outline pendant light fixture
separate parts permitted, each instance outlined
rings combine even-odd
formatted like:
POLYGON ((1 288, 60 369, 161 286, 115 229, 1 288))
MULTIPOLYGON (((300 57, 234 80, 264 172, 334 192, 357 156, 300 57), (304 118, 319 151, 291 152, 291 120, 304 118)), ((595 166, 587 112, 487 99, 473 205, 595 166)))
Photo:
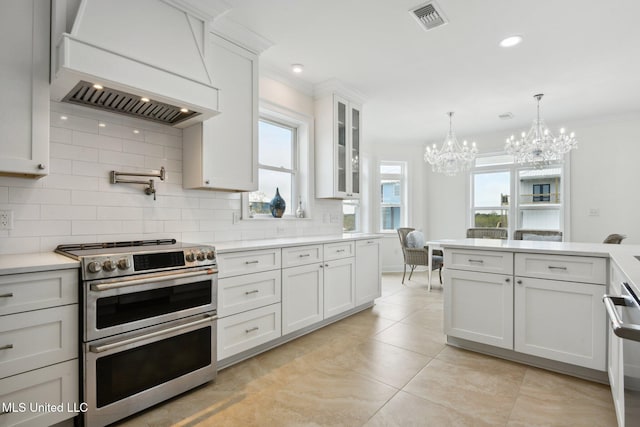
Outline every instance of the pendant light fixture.
POLYGON ((459 144, 452 129, 452 117, 455 112, 448 112, 449 120, 449 131, 440 149, 438 151, 436 144, 426 147, 424 160, 432 165, 432 170, 449 176, 453 176, 465 169, 469 168, 478 151, 474 141, 470 147, 466 140, 459 144))
POLYGON ((561 128, 559 136, 555 137, 550 131, 540 116, 540 101, 544 94, 537 94, 533 96, 537 101, 537 117, 528 133, 522 132, 520 139, 516 139, 513 135, 506 140, 505 150, 514 156, 517 162, 521 164, 530 164, 537 168, 540 168, 551 163, 562 162, 564 154, 577 147, 577 141, 573 132, 567 134, 564 128, 561 128))

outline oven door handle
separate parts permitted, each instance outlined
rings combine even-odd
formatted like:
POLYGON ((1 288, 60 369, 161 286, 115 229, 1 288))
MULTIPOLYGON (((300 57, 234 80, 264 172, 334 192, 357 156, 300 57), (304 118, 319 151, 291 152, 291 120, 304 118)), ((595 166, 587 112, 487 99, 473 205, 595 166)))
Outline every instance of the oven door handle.
POLYGON ((169 272, 165 273, 156 274, 142 278, 124 279, 111 279, 93 282, 90 286, 92 291, 106 291, 114 289, 157 282, 159 279, 163 280, 188 278, 198 276, 215 274, 217 271, 210 268, 182 273, 169 272))
POLYGON ((621 338, 628 339, 635 341, 640 341, 640 325, 630 324, 625 324, 620 317, 614 306, 634 306, 629 304, 626 297, 617 297, 609 295, 604 295, 603 300, 607 312, 612 324, 612 329, 615 335, 621 338))
POLYGON ((89 350, 93 353, 100 353, 141 341, 169 334, 205 323, 212 322, 217 319, 217 316, 211 315, 205 315, 205 318, 196 321, 181 325, 157 331, 123 340, 103 345, 90 345, 89 350))

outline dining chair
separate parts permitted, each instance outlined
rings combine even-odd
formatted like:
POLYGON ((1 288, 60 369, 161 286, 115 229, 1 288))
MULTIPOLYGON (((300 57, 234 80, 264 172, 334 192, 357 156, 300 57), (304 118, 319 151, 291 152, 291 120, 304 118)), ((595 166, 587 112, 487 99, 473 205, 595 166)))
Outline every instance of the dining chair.
POLYGON ((546 230, 524 229, 519 229, 514 231, 513 240, 526 240, 549 241, 562 241, 563 237, 562 231, 552 230, 546 230))
POLYGON ((626 235, 618 234, 610 234, 604 239, 603 243, 610 244, 620 244, 622 240, 626 238, 627 237, 626 235))
POLYGON ((413 239, 408 239, 408 235, 416 230, 413 228, 405 227, 403 228, 398 228, 397 230, 401 245, 404 261, 404 266, 402 284, 404 284, 407 266, 410 266, 410 271, 409 280, 411 280, 412 274, 417 266, 431 266, 431 270, 438 269, 440 282, 442 285, 442 275, 443 259, 442 252, 438 250, 433 250, 434 254, 430 265, 428 261, 428 247, 424 245, 424 237, 422 237, 422 241, 419 247, 411 247, 410 242, 413 239))
POLYGON ((472 238, 495 239, 501 239, 506 240, 508 237, 508 231, 506 228, 486 227, 476 227, 472 228, 468 228, 466 234, 467 238, 472 238))

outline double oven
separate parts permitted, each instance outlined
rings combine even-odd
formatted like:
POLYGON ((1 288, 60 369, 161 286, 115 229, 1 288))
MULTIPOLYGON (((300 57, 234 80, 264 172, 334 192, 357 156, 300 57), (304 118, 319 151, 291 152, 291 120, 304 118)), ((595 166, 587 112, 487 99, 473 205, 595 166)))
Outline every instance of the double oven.
POLYGON ((214 380, 216 376, 217 266, 214 247, 208 246, 193 246, 181 244, 170 239, 162 240, 58 246, 57 251, 80 260, 82 272, 81 292, 83 301, 81 319, 82 401, 87 404, 87 411, 84 415, 84 424, 90 427, 107 425, 204 383, 214 380))

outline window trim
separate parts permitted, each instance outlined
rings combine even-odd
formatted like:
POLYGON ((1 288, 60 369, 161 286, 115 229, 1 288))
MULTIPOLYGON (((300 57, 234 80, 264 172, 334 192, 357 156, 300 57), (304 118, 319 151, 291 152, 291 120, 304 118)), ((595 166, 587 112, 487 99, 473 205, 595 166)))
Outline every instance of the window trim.
POLYGON ((379 219, 377 228, 380 233, 396 233, 396 229, 383 229, 383 220, 382 209, 385 207, 400 207, 400 227, 406 226, 409 207, 408 206, 407 188, 408 184, 407 180, 408 170, 408 165, 406 161, 384 160, 379 160, 377 169, 378 175, 377 189, 376 193, 378 194, 379 200, 378 217, 379 219), (400 204, 383 203, 380 191, 383 180, 395 180, 399 178, 400 182, 400 204), (380 170, 383 165, 389 165, 400 166, 401 170, 399 174, 391 174, 387 173, 383 174, 380 170))
MULTIPOLYGON (((478 207, 474 206, 474 173, 486 173, 506 171, 510 172, 510 200, 508 212, 508 232, 511 239, 514 231, 519 228, 520 201, 519 176, 519 171, 536 169, 534 167, 518 164, 514 159, 513 163, 484 166, 472 166, 467 173, 466 188, 467 195, 466 200, 467 215, 466 216, 466 228, 473 227, 475 210, 490 210, 494 207, 478 207)), ((565 154, 563 163, 553 163, 550 167, 559 167, 561 180, 560 189, 562 196, 561 198, 559 223, 560 221, 560 229, 563 233, 563 241, 570 241, 570 213, 571 201, 570 197, 571 153, 565 154)), ((476 157, 483 157, 504 156, 507 152, 500 151, 480 154, 476 157)), ((533 208, 543 209, 545 204, 542 204, 533 208)), ((527 206, 529 210, 533 206, 527 206)))
MULTIPOLYGON (((311 219, 314 205, 311 195, 311 184, 310 177, 313 172, 311 164, 311 152, 313 133, 313 118, 306 115, 268 101, 260 100, 258 120, 295 129, 296 141, 293 146, 292 155, 292 164, 295 168, 292 185, 292 192, 295 200, 287 201, 287 207, 286 212, 280 220, 293 220, 302 221, 311 219), (302 199, 305 214, 304 218, 298 218, 294 215, 298 207, 298 196, 302 199)), ((241 219, 251 221, 272 219, 271 215, 257 215, 253 217, 249 217, 249 203, 248 196, 250 192, 242 192, 241 197, 241 219)), ((289 172, 289 169, 263 165, 258 162, 258 174, 260 169, 289 172)))

